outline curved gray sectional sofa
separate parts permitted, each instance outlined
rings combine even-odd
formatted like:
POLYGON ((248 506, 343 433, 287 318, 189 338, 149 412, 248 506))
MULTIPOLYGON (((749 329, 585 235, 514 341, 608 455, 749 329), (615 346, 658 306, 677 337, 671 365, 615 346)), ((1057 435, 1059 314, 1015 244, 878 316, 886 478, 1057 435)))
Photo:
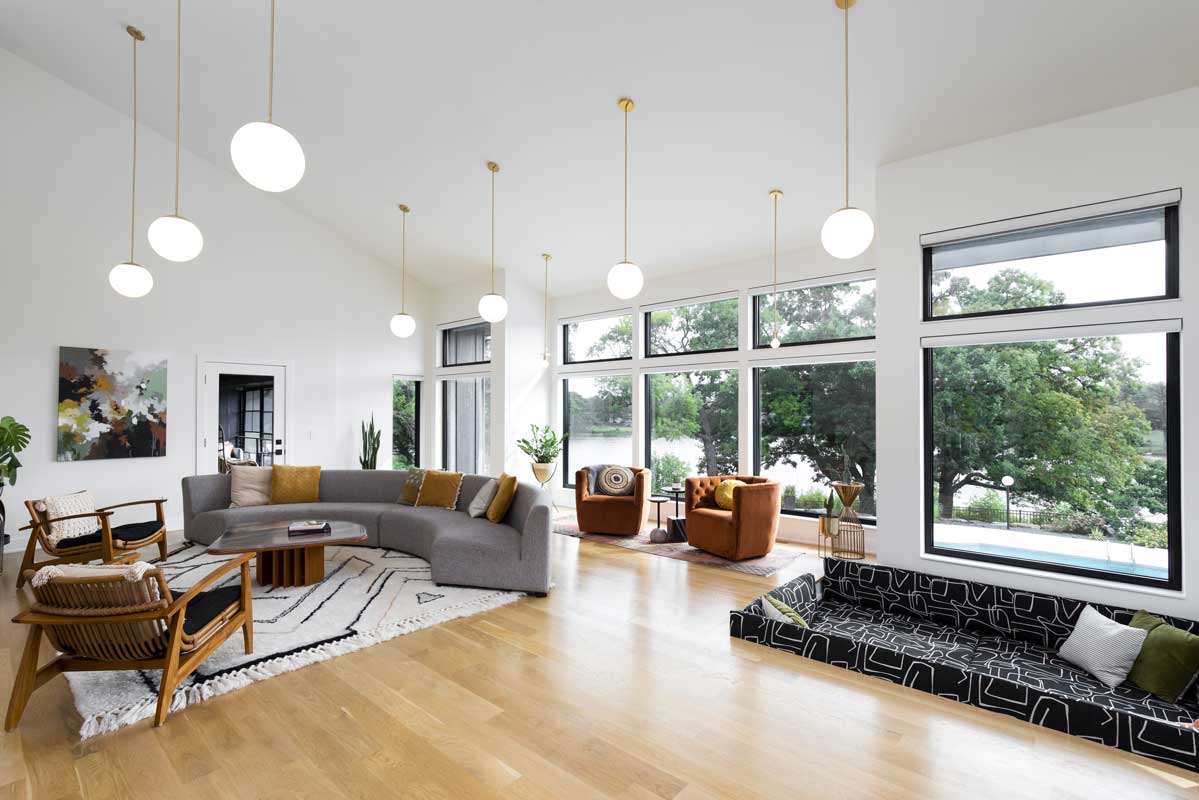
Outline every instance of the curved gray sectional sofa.
POLYGON ((218 474, 186 477, 182 480, 185 539, 200 544, 211 544, 231 526, 310 518, 344 520, 364 525, 368 537, 363 545, 409 552, 430 562, 434 583, 504 589, 547 594, 551 583, 550 539, 551 529, 551 503, 547 494, 537 487, 520 483, 510 509, 501 524, 467 516, 465 509, 489 476, 465 475, 455 510, 403 505, 397 502, 408 473, 403 471, 321 470, 318 503, 270 505, 230 508, 231 476, 218 474))

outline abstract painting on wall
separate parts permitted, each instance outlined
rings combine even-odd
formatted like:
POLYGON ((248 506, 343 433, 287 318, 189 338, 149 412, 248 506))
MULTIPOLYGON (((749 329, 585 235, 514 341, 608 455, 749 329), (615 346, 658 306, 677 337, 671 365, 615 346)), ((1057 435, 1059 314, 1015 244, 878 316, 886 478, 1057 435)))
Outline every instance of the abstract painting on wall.
POLYGON ((67 347, 60 347, 58 407, 58 461, 165 456, 167 408, 167 360, 165 356, 136 351, 67 347))

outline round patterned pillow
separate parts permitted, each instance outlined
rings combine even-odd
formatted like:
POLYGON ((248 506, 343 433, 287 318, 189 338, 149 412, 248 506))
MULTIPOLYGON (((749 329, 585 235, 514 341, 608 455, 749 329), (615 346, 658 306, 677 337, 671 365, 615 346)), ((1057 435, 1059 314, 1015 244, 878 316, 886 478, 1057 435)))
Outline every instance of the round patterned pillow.
POLYGON ((597 480, 597 493, 612 496, 626 496, 634 493, 634 474, 631 469, 621 466, 607 466, 600 473, 597 480))

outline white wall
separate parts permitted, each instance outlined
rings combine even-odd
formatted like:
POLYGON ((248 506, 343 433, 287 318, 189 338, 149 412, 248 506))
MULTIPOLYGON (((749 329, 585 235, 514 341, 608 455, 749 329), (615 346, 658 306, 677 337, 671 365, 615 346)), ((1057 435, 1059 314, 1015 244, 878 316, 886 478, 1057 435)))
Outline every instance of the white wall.
MULTIPOLYGON (((107 286, 108 269, 128 256, 130 120, 6 51, 0 50, 0 103, 6 110, 0 155, 0 285, 6 324, 0 343, 0 415, 11 415, 30 426, 33 438, 16 486, 5 490, 11 532, 25 522, 21 500, 90 487, 101 504, 160 496, 168 497, 170 527, 181 526, 180 478, 195 471, 196 356, 288 363, 293 378, 288 425, 289 463, 357 467, 359 421, 373 413, 383 428, 381 465, 390 464, 390 374, 424 372, 422 330, 410 340, 400 341, 388 333, 388 319, 398 308, 400 271, 362 253, 322 225, 242 182, 228 165, 215 166, 183 151, 182 213, 198 223, 205 236, 205 252, 191 264, 173 265, 155 256, 144 239, 147 226, 158 215, 169 212, 173 188, 173 143, 143 127, 140 131, 136 258, 153 272, 156 284, 152 294, 136 301, 119 297, 107 286), (61 345, 154 351, 168 356, 168 432, 165 458, 56 463, 57 348, 61 345)), ((410 277, 409 308, 427 307, 427 292, 410 277)))
MULTIPOLYGON (((1199 228, 1199 206, 1186 202, 1188 188, 1199 186, 1199 88, 883 166, 877 173, 878 361, 879 406, 878 423, 880 533, 877 553, 882 563, 1137 608, 1143 606, 1193 619, 1199 607, 1192 583, 1199 574, 1199 547, 1195 542, 1196 521, 1189 514, 1187 465, 1199 461, 1199 426, 1185 424, 1199 412, 1199 348, 1188 347, 1186 328, 1199 322, 1199 258, 1187 234, 1199 228), (922 264, 918 237, 923 233, 1182 186, 1180 300, 1152 303, 1154 317, 1183 319, 1182 370, 1182 415, 1184 596, 1171 592, 1149 598, 1140 590, 1011 570, 1006 571, 922 557, 922 486, 921 336, 955 333, 955 322, 921 323, 922 264)), ((1098 310, 1080 309, 1055 316, 1053 324, 1109 322, 1127 318, 1135 309, 1124 307, 1098 310)), ((995 319, 996 329, 1041 325, 1035 313, 1016 320, 995 319)))

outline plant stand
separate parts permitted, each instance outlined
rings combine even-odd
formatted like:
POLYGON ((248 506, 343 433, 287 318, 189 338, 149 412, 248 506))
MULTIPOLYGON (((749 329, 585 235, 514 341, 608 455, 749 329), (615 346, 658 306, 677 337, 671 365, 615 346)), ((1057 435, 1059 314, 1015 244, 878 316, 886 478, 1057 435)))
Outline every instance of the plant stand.
POLYGON ((551 499, 551 503, 555 513, 559 513, 559 509, 554 499, 552 490, 549 490, 547 487, 553 479, 557 468, 557 462, 550 463, 532 463, 532 471, 542 490, 547 492, 551 499))
POLYGON ((858 483, 833 482, 833 486, 842 504, 842 510, 837 521, 835 537, 830 538, 830 554, 837 558, 857 560, 865 558, 865 548, 864 531, 859 517, 852 507, 865 485, 858 483))

